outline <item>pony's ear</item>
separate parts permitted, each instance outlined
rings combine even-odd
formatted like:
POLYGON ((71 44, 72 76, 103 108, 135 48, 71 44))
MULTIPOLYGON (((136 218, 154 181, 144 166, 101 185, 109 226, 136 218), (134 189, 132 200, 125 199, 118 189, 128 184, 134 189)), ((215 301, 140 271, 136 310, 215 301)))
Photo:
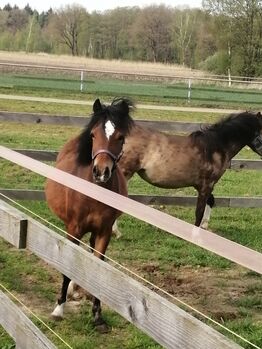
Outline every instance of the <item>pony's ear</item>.
POLYGON ((257 117, 260 118, 262 117, 260 110, 257 114, 257 117))
POLYGON ((129 112, 129 104, 124 100, 119 104, 119 108, 121 109, 124 114, 128 114, 129 112))
POLYGON ((93 105, 93 109, 94 113, 100 112, 102 110, 102 106, 100 100, 98 99, 96 99, 93 105))

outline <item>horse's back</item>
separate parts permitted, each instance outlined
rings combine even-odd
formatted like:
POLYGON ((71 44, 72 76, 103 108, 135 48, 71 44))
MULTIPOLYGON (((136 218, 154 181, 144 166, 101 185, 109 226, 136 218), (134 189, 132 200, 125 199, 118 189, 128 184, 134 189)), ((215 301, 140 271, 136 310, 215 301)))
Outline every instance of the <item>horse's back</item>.
POLYGON ((173 188, 190 185, 194 185, 194 179, 199 177, 198 169, 199 165, 198 149, 192 146, 189 137, 185 136, 167 134, 139 126, 135 126, 127 138, 124 148, 124 154, 120 162, 120 165, 126 178, 130 179, 134 173, 138 173, 143 179, 149 183, 160 187, 173 188), (194 175, 194 171, 198 172, 194 175))

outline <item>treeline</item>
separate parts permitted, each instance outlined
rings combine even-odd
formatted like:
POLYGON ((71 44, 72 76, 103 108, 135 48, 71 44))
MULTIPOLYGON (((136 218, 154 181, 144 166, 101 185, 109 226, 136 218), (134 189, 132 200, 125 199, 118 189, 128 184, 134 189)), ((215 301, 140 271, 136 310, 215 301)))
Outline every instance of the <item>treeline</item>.
POLYGON ((142 8, 136 7, 124 7, 106 11, 89 13, 84 7, 77 5, 68 6, 54 10, 50 8, 47 12, 39 13, 28 5, 23 9, 8 4, 0 9, 0 50, 39 52, 79 55, 96 58, 150 61, 181 64, 194 68, 204 69, 217 74, 224 74, 239 75, 248 77, 261 76, 262 69, 262 1, 252 0, 203 0, 203 9, 177 8, 161 5, 153 5, 142 8))

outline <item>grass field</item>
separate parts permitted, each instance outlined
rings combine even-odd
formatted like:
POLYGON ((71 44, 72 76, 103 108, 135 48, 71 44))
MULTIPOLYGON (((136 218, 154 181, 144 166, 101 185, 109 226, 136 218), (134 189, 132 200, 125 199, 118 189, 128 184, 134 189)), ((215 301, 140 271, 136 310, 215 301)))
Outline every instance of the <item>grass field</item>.
MULTIPOLYGON (((107 254, 135 272, 161 287, 174 296, 179 298, 254 343, 258 347, 262 347, 262 283, 261 276, 238 266, 224 259, 126 215, 122 215, 119 224, 123 234, 121 239, 112 239, 107 254)), ((60 288, 61 276, 32 254, 24 251, 18 251, 0 239, 0 281, 43 319, 75 349, 156 349, 161 347, 103 304, 103 311, 106 319, 112 328, 111 334, 98 335, 93 327, 89 300, 82 300, 81 305, 76 307, 68 306, 65 319, 58 323, 51 320, 49 316, 60 288)), ((217 208, 213 210, 210 229, 220 235, 261 252, 262 248, 261 223, 261 209, 217 208)), ((79 129, 71 127, 0 123, 0 144, 13 148, 59 149, 66 140, 79 132, 79 129)), ((215 195, 236 196, 262 196, 262 171, 227 171, 215 188, 215 195)), ((87 115, 91 112, 89 107, 41 103, 0 100, 0 110, 73 115, 87 115)), ((43 189, 44 179, 5 161, 1 160, 0 165, 1 170, 0 187, 43 189)), ((140 118, 215 122, 220 115, 179 112, 180 113, 138 110, 134 116, 140 118)), ((160 194, 191 194, 195 192, 190 188, 169 192, 148 185, 136 176, 129 185, 129 193, 160 194)), ((51 214, 45 202, 22 201, 21 204, 62 228, 61 222, 51 214)), ((162 210, 184 220, 192 223, 194 219, 194 207, 157 207, 162 210)), ((12 349, 13 342, 0 327, 0 349, 12 349)), ((66 98, 78 98, 76 94, 66 91, 44 91, 40 92, 49 97, 54 95, 66 98)), ((243 158, 258 158, 250 149, 244 149, 239 156, 243 158)), ((38 324, 41 328, 54 342, 61 349, 66 347, 38 324)), ((232 337, 245 348, 253 348, 250 345, 232 337)), ((108 95, 101 93, 100 98, 108 100, 108 95)), ((156 102, 155 98, 149 97, 148 102, 156 102)), ((31 91, 32 96, 40 91, 31 91)), ((224 108, 229 108, 229 104, 224 104, 224 108)))

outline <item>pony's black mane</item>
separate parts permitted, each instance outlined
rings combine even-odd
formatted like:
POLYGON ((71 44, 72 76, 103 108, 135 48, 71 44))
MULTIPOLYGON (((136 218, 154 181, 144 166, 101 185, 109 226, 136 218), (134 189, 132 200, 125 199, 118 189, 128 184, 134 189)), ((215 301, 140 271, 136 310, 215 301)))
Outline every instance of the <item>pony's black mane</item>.
POLYGON ((236 114, 232 114, 216 123, 201 129, 201 130, 191 133, 190 137, 194 145, 196 145, 205 153, 208 160, 211 160, 214 152, 218 152, 224 157, 230 144, 234 143, 243 146, 248 145, 252 142, 254 138, 260 131, 262 127, 261 120, 260 122, 261 116, 259 112, 259 114, 248 112, 243 112, 236 114))
POLYGON ((132 126, 134 122, 130 116, 129 113, 134 106, 133 102, 131 100, 124 98, 115 98, 111 104, 112 105, 107 105, 101 104, 101 109, 93 113, 88 124, 79 137, 78 150, 78 156, 77 160, 80 165, 89 165, 92 160, 92 141, 91 132, 95 125, 102 123, 103 127, 109 119, 115 126, 117 130, 118 128, 125 136, 129 133, 132 126))

